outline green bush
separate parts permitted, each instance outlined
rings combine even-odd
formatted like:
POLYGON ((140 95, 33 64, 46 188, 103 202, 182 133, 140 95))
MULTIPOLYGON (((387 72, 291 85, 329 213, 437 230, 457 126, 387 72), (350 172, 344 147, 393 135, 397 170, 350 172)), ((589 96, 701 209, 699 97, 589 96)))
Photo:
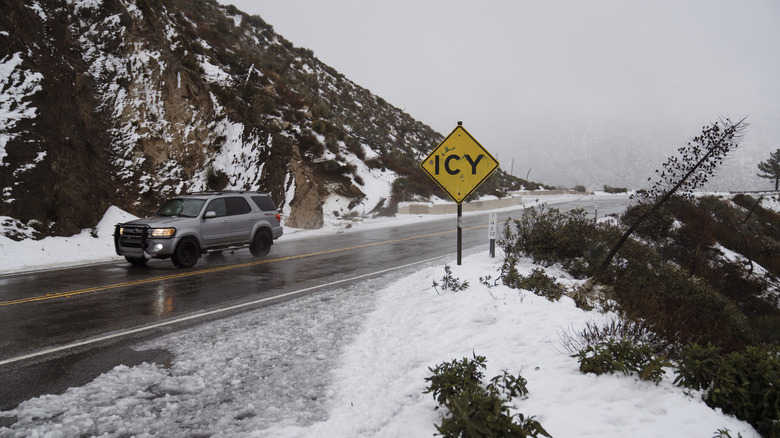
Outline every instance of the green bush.
POLYGON ((514 220, 507 221, 504 227, 503 236, 498 243, 505 253, 514 256, 530 256, 537 263, 547 266, 560 262, 565 263, 585 255, 589 245, 589 237, 593 235, 593 223, 587 219, 584 210, 578 209, 565 213, 553 208, 548 209, 543 205, 538 208, 528 208, 523 211, 521 218, 514 220))
POLYGON ((517 269, 517 264, 519 261, 518 255, 505 253, 505 256, 499 269, 500 278, 503 284, 514 289, 520 288, 519 284, 524 278, 517 269))
POLYGON ((713 382, 713 387, 708 393, 705 400, 709 406, 722 408, 724 412, 733 414, 739 418, 748 422, 756 427, 763 436, 780 437, 780 362, 776 352, 768 352, 757 347, 749 347, 743 352, 734 352, 724 357, 713 382))
POLYGON ((439 404, 447 409, 440 424, 436 426, 440 435, 447 437, 526 437, 550 436, 533 417, 527 418, 521 413, 510 415, 510 402, 513 397, 523 397, 527 395, 526 380, 520 376, 513 376, 504 371, 502 375, 496 376, 486 385, 482 382, 486 360, 484 356, 473 355, 473 359, 466 358, 443 363, 428 369, 434 374, 426 379, 429 384, 423 393, 432 393, 434 398, 439 404))
MULTIPOLYGON (((706 344, 711 343, 729 351, 739 350, 755 342, 755 335, 750 329, 746 318, 731 301, 700 279, 689 275, 673 265, 665 265, 648 258, 632 258, 614 279, 613 297, 628 318, 645 321, 652 330, 668 341, 670 346, 693 343, 706 344)), ((676 351, 669 351, 673 356, 676 351)))
POLYGON ((183 57, 181 62, 184 67, 189 69, 196 73, 201 72, 202 69, 201 69, 200 65, 195 58, 191 55, 187 55, 183 57))
POLYGON ((435 280, 433 280, 432 285, 438 294, 439 291, 439 287, 441 287, 443 291, 450 290, 454 292, 465 291, 469 286, 469 281, 461 281, 457 278, 453 276, 451 268, 447 265, 444 266, 445 273, 441 280, 441 284, 435 280))
POLYGON ((665 372, 663 367, 671 365, 665 358, 656 356, 651 347, 645 344, 637 344, 627 340, 618 340, 611 339, 594 345, 588 345, 572 357, 577 357, 580 364, 580 371, 584 373, 593 373, 599 375, 608 373, 621 372, 626 375, 637 374, 640 379, 656 382, 660 382, 665 372))
POLYGON ((228 185, 229 181, 228 175, 223 171, 219 169, 216 169, 212 166, 208 166, 206 174, 206 186, 208 190, 217 191, 222 190, 228 185))
POLYGON ((687 346, 682 350, 676 371, 677 376, 675 380, 675 384, 696 390, 704 390, 710 387, 716 376, 720 359, 720 349, 710 344, 706 347, 695 343, 687 346))
MULTIPOLYGON (((608 243, 620 236, 617 227, 607 224, 596 224, 587 218, 587 214, 581 208, 564 213, 543 205, 537 208, 526 208, 519 219, 509 220, 504 224, 502 234, 497 243, 505 255, 503 273, 507 274, 512 272, 511 265, 518 262, 521 257, 531 257, 534 262, 548 267, 558 262, 569 273, 576 278, 585 278, 590 276, 609 251, 608 243)), ((513 285, 513 281, 504 284, 513 285)))
POLYGON ((710 407, 722 409, 724 413, 730 414, 753 425, 764 437, 780 437, 780 357, 775 350, 769 351, 756 347, 750 347, 740 352, 733 352, 725 356, 720 357, 716 348, 693 345, 685 350, 678 366, 676 384, 694 389, 705 389, 704 400, 710 407))
MULTIPOLYGON (((717 429, 715 433, 712 438, 733 438, 728 429, 717 429)), ((738 432, 737 437, 738 438, 742 438, 742 434, 738 432)))
MULTIPOLYGON (((661 208, 642 222, 637 228, 635 232, 640 236, 652 238, 664 238, 670 235, 671 228, 674 223, 675 218, 668 210, 661 208)), ((635 204, 626 208, 625 212, 621 215, 621 220, 624 224, 629 225, 636 221, 639 217, 647 211, 652 206, 645 204, 635 204)))
POLYGON ((353 137, 348 137, 344 140, 348 150, 353 153, 359 158, 363 161, 365 158, 365 150, 363 146, 359 140, 353 137))
POLYGON ((563 333, 561 339, 566 350, 574 354, 587 345, 595 345, 617 340, 639 345, 640 344, 648 345, 656 353, 668 351, 666 342, 650 329, 646 322, 639 320, 632 320, 624 317, 616 316, 607 321, 598 323, 591 321, 586 322, 585 327, 578 332, 570 333, 563 333))
POLYGON ((502 280, 505 285, 510 285, 511 287, 529 290, 535 294, 546 298, 551 301, 556 301, 560 299, 564 292, 564 287, 559 284, 552 278, 546 275, 544 269, 533 269, 531 273, 527 277, 519 276, 515 279, 512 275, 508 275, 505 280, 502 274, 502 280), (514 283, 507 283, 508 280, 514 283))
POLYGON ((473 359, 464 358, 459 361, 453 360, 449 363, 442 363, 433 368, 428 369, 435 374, 425 380, 431 383, 426 389, 424 393, 432 393, 434 398, 439 404, 444 405, 448 404, 453 399, 474 386, 480 384, 484 375, 483 371, 485 367, 486 358, 483 356, 476 356, 475 353, 473 359))
POLYGON ((628 188, 624 188, 612 187, 608 185, 604 185, 603 188, 605 192, 613 194, 620 193, 626 193, 628 188))
POLYGON ((299 149, 302 153, 308 153, 315 157, 321 157, 325 152, 325 145, 320 142, 317 137, 310 132, 306 132, 298 137, 297 141, 299 149))
POLYGON ((752 326, 759 337, 763 342, 770 344, 780 344, 780 315, 774 314, 766 314, 757 317, 752 322, 751 320, 752 326))
POLYGON ((328 128, 327 123, 322 120, 314 120, 312 123, 312 130, 320 134, 325 134, 328 128))

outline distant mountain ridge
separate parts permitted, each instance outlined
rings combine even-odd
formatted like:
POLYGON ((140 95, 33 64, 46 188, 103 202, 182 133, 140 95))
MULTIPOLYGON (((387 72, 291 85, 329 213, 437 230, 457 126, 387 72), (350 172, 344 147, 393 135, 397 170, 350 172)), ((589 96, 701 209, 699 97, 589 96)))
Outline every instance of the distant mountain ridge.
MULTIPOLYGON (((0 216, 20 227, 32 227, 41 235, 67 235, 94 226, 111 204, 138 215, 150 214, 163 198, 184 192, 212 189, 259 190, 269 192, 286 214, 288 226, 310 228, 322 226, 325 200, 337 199, 338 214, 351 214, 359 204, 362 211, 392 213, 399 201, 443 195, 417 168, 418 162, 444 137, 319 61, 310 50, 295 47, 260 18, 210 0, 8 0, 0 22, 0 216)), ((521 181, 500 172, 481 189, 490 193, 522 185, 521 181)))

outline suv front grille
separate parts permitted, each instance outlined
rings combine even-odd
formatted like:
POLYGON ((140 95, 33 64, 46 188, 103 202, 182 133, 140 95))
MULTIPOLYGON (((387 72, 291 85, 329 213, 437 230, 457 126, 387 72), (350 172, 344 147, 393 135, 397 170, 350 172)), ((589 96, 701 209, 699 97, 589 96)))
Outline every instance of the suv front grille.
POLYGON ((143 248, 145 243, 148 227, 122 226, 117 226, 116 234, 120 246, 132 248, 143 248))

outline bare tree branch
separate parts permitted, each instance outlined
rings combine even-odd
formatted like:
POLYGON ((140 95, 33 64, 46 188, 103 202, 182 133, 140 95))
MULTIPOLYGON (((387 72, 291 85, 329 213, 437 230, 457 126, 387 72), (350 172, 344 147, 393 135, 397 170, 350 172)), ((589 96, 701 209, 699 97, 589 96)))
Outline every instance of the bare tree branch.
POLYGON ((748 125, 744 118, 735 123, 726 118, 707 126, 703 127, 701 135, 695 137, 685 146, 678 149, 679 155, 670 157, 664 165, 662 170, 656 172, 659 176, 659 180, 655 182, 650 190, 644 194, 639 196, 641 202, 653 203, 642 215, 631 224, 612 248, 593 276, 582 287, 589 292, 605 271, 620 248, 640 224, 652 215, 678 191, 685 195, 690 196, 692 191, 706 183, 730 152, 737 147, 748 125))

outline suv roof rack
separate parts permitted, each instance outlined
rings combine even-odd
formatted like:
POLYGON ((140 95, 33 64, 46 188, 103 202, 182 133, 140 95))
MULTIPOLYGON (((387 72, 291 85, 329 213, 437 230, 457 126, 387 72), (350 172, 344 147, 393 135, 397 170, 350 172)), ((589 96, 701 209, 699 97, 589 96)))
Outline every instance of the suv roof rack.
POLYGON ((217 191, 207 191, 189 192, 182 195, 217 195, 229 193, 240 193, 238 194, 249 193, 266 194, 268 193, 251 190, 221 190, 217 191))

